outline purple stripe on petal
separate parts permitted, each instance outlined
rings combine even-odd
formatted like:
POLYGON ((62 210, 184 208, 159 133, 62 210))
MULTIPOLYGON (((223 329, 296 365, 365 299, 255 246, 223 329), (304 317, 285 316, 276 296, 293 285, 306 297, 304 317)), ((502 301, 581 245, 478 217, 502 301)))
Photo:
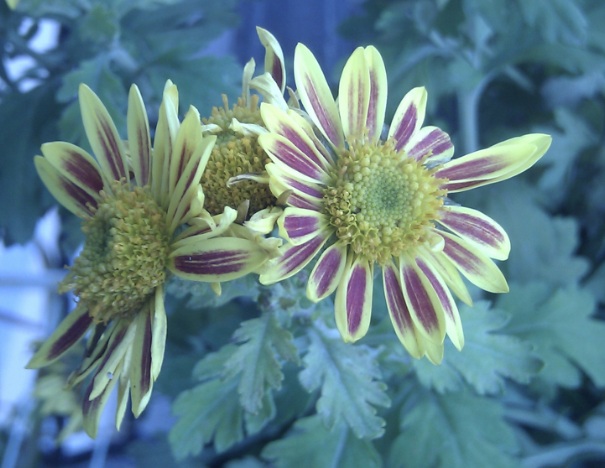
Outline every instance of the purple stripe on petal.
POLYGON ((177 256, 174 257, 174 266, 179 272, 202 275, 222 275, 241 271, 249 257, 249 252, 245 250, 221 250, 215 251, 204 252, 196 254, 177 256))
POLYGON ((445 312, 454 322, 456 319, 453 308, 451 295, 449 295, 441 281, 437 277, 434 272, 430 269, 426 263, 420 259, 415 260, 419 268, 424 273, 431 284, 445 312))
POLYGON ((283 90, 284 88, 283 66, 279 58, 276 54, 272 54, 272 60, 273 60, 270 73, 273 79, 276 83, 280 90, 283 90))
POLYGON ((500 155, 496 156, 487 155, 480 158, 473 159, 466 161, 454 161, 447 166, 439 170, 435 173, 435 177, 440 178, 445 178, 451 181, 460 181, 482 179, 490 179, 488 176, 505 168, 509 165, 500 155))
POLYGON ((307 242, 297 246, 292 246, 287 249, 280 260, 280 269, 282 272, 283 276, 287 275, 298 267, 303 264, 307 264, 316 253, 326 239, 320 235, 313 238, 307 242))
POLYGON ((145 395, 151 387, 151 380, 152 382, 151 373, 152 357, 151 352, 152 336, 151 317, 152 317, 150 313, 146 313, 145 327, 142 346, 141 361, 139 364, 141 371, 141 380, 137 384, 140 395, 145 395))
POLYGON ((420 161, 423 157, 432 156, 438 156, 452 149, 453 145, 449 136, 447 133, 438 128, 434 128, 419 141, 416 142, 407 152, 408 156, 420 161))
POLYGON ((368 286, 366 272, 365 268, 361 264, 354 267, 347 284, 346 297, 347 322, 349 331, 351 335, 355 335, 361 323, 362 319, 365 300, 366 289, 368 286))
POLYGON ((416 108, 412 103, 407 109, 401 121, 392 136, 396 140, 396 145, 395 147, 397 151, 401 150, 407 143, 414 132, 416 125, 418 117, 416 108))
POLYGON ((334 285, 334 281, 340 267, 343 255, 336 247, 323 255, 314 270, 313 277, 309 279, 316 285, 315 290, 316 297, 321 297, 325 295, 328 290, 334 285))
POLYGON ((468 213, 460 212, 454 212, 443 210, 439 222, 454 231, 458 232, 475 241, 498 249, 502 244, 506 242, 504 235, 494 224, 490 223, 486 220, 468 213))
POLYGON ((290 142, 302 153, 308 158, 312 160, 317 166, 323 167, 323 162, 318 158, 316 153, 316 149, 308 144, 301 136, 299 132, 293 129, 288 125, 282 123, 279 129, 279 133, 283 136, 290 142))
POLYGON ((75 151, 70 153, 68 150, 70 158, 64 160, 63 169, 81 182, 84 186, 89 187, 92 191, 99 192, 103 189, 103 181, 97 168, 75 151))
POLYGON ((459 266, 464 270, 472 274, 476 274, 482 271, 481 265, 482 265, 481 259, 470 251, 458 243, 453 241, 448 237, 444 236, 445 243, 443 251, 449 257, 459 266))
POLYGON ((61 182, 63 190, 91 216, 95 213, 91 208, 97 207, 97 200, 94 198, 87 192, 66 179, 62 178, 61 182))
POLYGON ((309 186, 309 185, 292 178, 288 177, 284 177, 284 182, 291 187, 303 193, 319 199, 323 199, 323 193, 318 189, 309 186))
POLYGON ((102 146, 110 167, 110 170, 115 180, 119 180, 127 176, 123 162, 119 144, 114 137, 115 135, 112 129, 112 123, 100 118, 99 123, 101 132, 99 135, 99 140, 102 146))
POLYGON ((55 340, 46 357, 49 361, 57 358, 83 337, 92 323, 92 317, 87 313, 83 313, 61 336, 61 337, 55 340))
POLYGON ((376 73, 373 69, 370 69, 370 73, 369 76, 370 80, 369 99, 366 122, 366 126, 368 130, 368 135, 372 136, 380 134, 380 129, 375 128, 377 121, 378 87, 377 83, 378 79, 376 73))
POLYGON ((309 75, 305 75, 304 78, 305 90, 311 106, 315 113, 321 127, 324 131, 329 140, 333 143, 340 142, 340 133, 334 126, 334 121, 333 123, 329 116, 325 111, 325 107, 318 97, 317 91, 313 85, 313 80, 309 75))
POLYGON ((296 239, 307 235, 317 231, 319 228, 319 220, 317 216, 303 216, 290 214, 285 216, 283 225, 288 235, 291 239, 296 239))
POLYGON ((423 328, 428 332, 438 329, 438 317, 430 298, 420 277, 416 271, 410 266, 403 267, 403 278, 406 291, 416 316, 421 323, 423 328))
POLYGON ((398 280, 396 270, 389 267, 385 267, 384 274, 384 282, 385 296, 390 310, 398 328, 402 331, 407 330, 411 330, 413 327, 413 323, 406 303, 405 302, 401 286, 398 280))
POLYGON ((272 154, 284 164, 293 169, 303 174, 316 180, 320 180, 322 173, 317 165, 304 154, 300 153, 301 152, 287 143, 278 140, 275 143, 274 147, 270 149, 272 154))
POLYGON ((287 202, 288 204, 294 207, 303 208, 312 210, 317 211, 318 209, 317 205, 306 199, 294 193, 293 193, 288 197, 287 202))

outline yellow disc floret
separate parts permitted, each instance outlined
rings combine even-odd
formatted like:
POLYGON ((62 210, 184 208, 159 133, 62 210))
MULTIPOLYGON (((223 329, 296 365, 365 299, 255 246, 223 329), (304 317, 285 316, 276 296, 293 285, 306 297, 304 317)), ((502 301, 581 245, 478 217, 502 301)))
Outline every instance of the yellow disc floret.
POLYGON ((214 215, 222 213, 225 206, 237 209, 243 202, 250 201, 248 212, 252 214, 275 204, 275 200, 267 184, 244 180, 228 186, 229 179, 244 174, 257 174, 263 172, 269 159, 258 143, 258 135, 251 133, 247 134, 233 130, 231 124, 234 118, 240 123, 247 124, 264 125, 258 108, 258 96, 252 95, 248 102, 240 97, 237 104, 229 108, 227 98, 223 96, 224 108, 213 108, 211 117, 204 120, 203 124, 215 124, 221 128, 201 181, 205 195, 205 209, 214 215))
POLYGON ((147 188, 137 187, 132 188, 127 183, 115 182, 112 186, 112 193, 101 192, 102 198, 93 217, 85 221, 82 229, 86 236, 86 240, 84 248, 60 286, 61 293, 72 289, 79 298, 80 303, 89 309, 89 313, 97 323, 105 323, 115 318, 125 317, 137 312, 158 286, 165 282, 165 267, 169 251, 169 237, 165 219, 166 214, 158 205, 147 188))
POLYGON ((443 203, 445 192, 440 187, 442 181, 434 177, 434 171, 426 168, 421 161, 417 161, 394 149, 392 142, 388 141, 377 145, 359 144, 353 143, 339 155, 330 186, 324 190, 324 210, 339 239, 349 246, 360 256, 383 265, 391 258, 410 252, 425 241, 443 203))

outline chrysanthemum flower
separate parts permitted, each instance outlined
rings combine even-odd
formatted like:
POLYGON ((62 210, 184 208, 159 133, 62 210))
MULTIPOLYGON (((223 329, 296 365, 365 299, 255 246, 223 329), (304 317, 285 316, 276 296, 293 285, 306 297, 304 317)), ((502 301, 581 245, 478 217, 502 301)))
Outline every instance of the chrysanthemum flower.
POLYGON ((227 96, 223 94, 223 108, 214 107, 210 117, 203 119, 203 130, 217 136, 217 140, 202 178, 202 183, 206 192, 206 209, 212 214, 220 214, 226 206, 238 209, 240 215, 238 221, 261 233, 269 233, 281 211, 275 208, 276 200, 268 187, 265 166, 269 161, 266 154, 258 143, 258 136, 266 131, 259 111, 259 100, 261 95, 266 102, 271 102, 286 107, 283 95, 285 88, 285 69, 282 49, 273 35, 261 28, 257 28, 258 35, 265 48, 265 74, 254 78, 255 60, 250 60, 244 68, 242 80, 242 94, 238 99, 237 103, 230 107, 227 96), (260 94, 251 94, 251 88, 256 89, 260 94))
POLYGON ((35 165, 42 180, 58 201, 84 221, 85 246, 59 288, 61 292, 72 291, 78 299, 77 306, 35 354, 27 366, 34 369, 45 366, 61 357, 88 334, 87 350, 80 368, 72 374, 69 384, 75 385, 90 377, 83 404, 84 426, 89 435, 95 436, 101 411, 112 389, 118 384, 117 427, 121 423, 130 393, 133 414, 138 417, 147 405, 163 360, 167 323, 164 307, 164 284, 169 273, 188 279, 213 283, 230 280, 256 270, 270 257, 265 244, 239 237, 229 229, 236 216, 236 211, 226 207, 223 214, 213 218, 203 208, 204 194, 199 183, 216 137, 203 137, 198 111, 192 106, 181 124, 178 118, 178 95, 176 87, 169 81, 165 89, 152 149, 146 110, 137 87, 133 86, 129 93, 127 145, 122 141, 106 109, 96 95, 86 85, 81 85, 79 95, 84 127, 96 159, 77 146, 64 142, 48 143, 42 146, 43 156, 35 157, 35 165))
POLYGON ((345 341, 356 341, 365 335, 370 323, 375 265, 380 266, 389 314, 398 337, 412 356, 418 358, 426 355, 435 364, 442 359, 444 338, 446 333, 457 348, 463 347, 464 339, 457 307, 450 290, 468 304, 472 300, 459 272, 477 286, 489 292, 506 292, 508 288, 505 278, 491 259, 506 260, 510 249, 509 237, 496 222, 478 211, 453 204, 448 198, 450 194, 507 179, 529 168, 545 153, 552 139, 546 135, 532 134, 512 139, 451 161, 453 146, 448 135, 436 127, 423 127, 427 95, 425 88, 412 89, 401 101, 385 140, 381 140, 387 96, 387 78, 382 58, 374 47, 358 48, 347 61, 340 80, 338 102, 334 100, 320 67, 313 55, 303 44, 296 47, 294 68, 297 91, 310 119, 302 118, 298 113, 263 104, 260 111, 270 133, 260 136, 260 142, 273 161, 268 167, 273 192, 289 194, 288 205, 278 223, 281 235, 289 241, 276 263, 259 277, 262 283, 269 284, 296 274, 318 255, 307 284, 307 296, 314 301, 322 300, 335 291, 335 314, 337 327, 345 341))

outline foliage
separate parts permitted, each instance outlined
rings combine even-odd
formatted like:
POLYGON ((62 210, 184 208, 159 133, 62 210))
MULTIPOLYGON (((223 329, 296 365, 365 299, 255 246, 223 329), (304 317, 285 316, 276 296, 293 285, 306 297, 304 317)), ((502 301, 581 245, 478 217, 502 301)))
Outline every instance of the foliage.
MULTIPOLYGON (((183 466, 436 466, 560 466, 588 461, 596 466, 605 462, 604 417, 605 355, 601 350, 605 329, 605 141, 605 31, 605 4, 597 0, 365 0, 362 9, 342 25, 342 33, 354 43, 376 45, 386 60, 390 90, 388 110, 393 113, 401 98, 412 86, 425 85, 429 92, 428 121, 450 131, 460 155, 520 134, 545 131, 555 137, 550 151, 532 170, 513 180, 452 196, 453 200, 481 210, 499 222, 511 236, 511 257, 500 265, 510 285, 510 293, 496 297, 471 289, 474 306, 459 305, 466 343, 460 353, 448 342, 441 367, 409 358, 391 328, 382 294, 375 294, 371 332, 359 343, 345 345, 334 330, 333 309, 328 300, 317 306, 305 299, 305 272, 278 285, 262 287, 253 276, 224 287, 218 298, 210 288, 175 282, 168 289, 169 328, 166 358, 156 387, 173 402, 174 424, 155 436, 183 466)), ((25 47, 25 38, 13 25, 27 12, 35 12, 34 22, 52 16, 67 32, 60 45, 40 60, 30 74, 44 74, 41 86, 26 93, 15 93, 16 81, 3 90, 0 112, 5 153, 0 176, 1 193, 18 193, 18 204, 2 204, 0 215, 7 240, 27 239, 33 222, 49 202, 29 164, 38 144, 55 136, 77 142, 83 138, 73 97, 80 80, 92 85, 118 121, 122 120, 128 83, 137 81, 153 113, 166 77, 178 83, 184 101, 207 110, 240 77, 231 60, 194 54, 235 20, 230 11, 235 2, 154 1, 120 2, 22 0, 20 11, 2 18, 12 28, 4 41, 25 47), (22 122, 8 118, 22 107, 22 122)), ((144 440, 137 440, 131 453, 136 460, 148 460, 144 440)))

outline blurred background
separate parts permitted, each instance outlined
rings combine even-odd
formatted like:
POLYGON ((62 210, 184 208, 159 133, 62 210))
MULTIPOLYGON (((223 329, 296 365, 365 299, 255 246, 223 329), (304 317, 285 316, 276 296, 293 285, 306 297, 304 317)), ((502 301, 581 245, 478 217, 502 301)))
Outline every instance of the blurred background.
POLYGON ((14 11, 0 4, 0 325, 0 459, 2 468, 29 466, 301 466, 419 466, 603 466, 605 462, 605 262, 605 2, 593 0, 220 0, 22 0, 14 11), (475 308, 460 308, 468 344, 461 354, 449 347, 442 367, 402 358, 395 335, 387 332, 383 303, 376 302, 375 326, 367 340, 339 352, 363 352, 372 359, 367 370, 360 363, 359 378, 382 385, 391 403, 374 408, 385 429, 363 438, 348 421, 316 426, 327 410, 316 402, 332 390, 305 384, 304 373, 312 368, 303 328, 290 328, 303 361, 283 366, 283 386, 264 389, 271 395, 272 415, 256 426, 247 420, 220 426, 229 415, 216 412, 184 427, 185 390, 202 388, 190 374, 196 362, 230 342, 238 324, 258 314, 258 290, 252 279, 244 286, 252 299, 200 301, 204 293, 175 288, 169 300, 170 328, 167 359, 148 411, 138 421, 128 421, 120 433, 114 431, 110 413, 96 442, 78 429, 79 396, 63 388, 69 361, 40 372, 23 369, 37 340, 43 339, 69 310, 71 301, 55 294, 56 286, 83 240, 77 218, 57 206, 34 172, 33 159, 42 143, 61 139, 88 148, 77 103, 77 85, 85 82, 100 96, 120 130, 126 130, 127 89, 135 82, 141 90, 153 128, 165 80, 171 79, 179 88, 182 111, 193 104, 204 117, 227 93, 232 103, 241 92, 241 68, 252 56, 262 68, 264 51, 255 32, 259 25, 274 33, 285 53, 288 85, 294 88, 291 65, 296 43, 303 42, 314 52, 335 92, 344 61, 357 45, 376 45, 385 60, 389 81, 388 122, 403 95, 415 85, 428 88, 427 124, 439 126, 451 134, 459 156, 524 133, 541 132, 554 136, 551 149, 533 169, 513 180, 454 196, 454 200, 487 213, 504 226, 513 241, 510 259, 501 265, 512 291, 497 298, 474 291, 475 308))

